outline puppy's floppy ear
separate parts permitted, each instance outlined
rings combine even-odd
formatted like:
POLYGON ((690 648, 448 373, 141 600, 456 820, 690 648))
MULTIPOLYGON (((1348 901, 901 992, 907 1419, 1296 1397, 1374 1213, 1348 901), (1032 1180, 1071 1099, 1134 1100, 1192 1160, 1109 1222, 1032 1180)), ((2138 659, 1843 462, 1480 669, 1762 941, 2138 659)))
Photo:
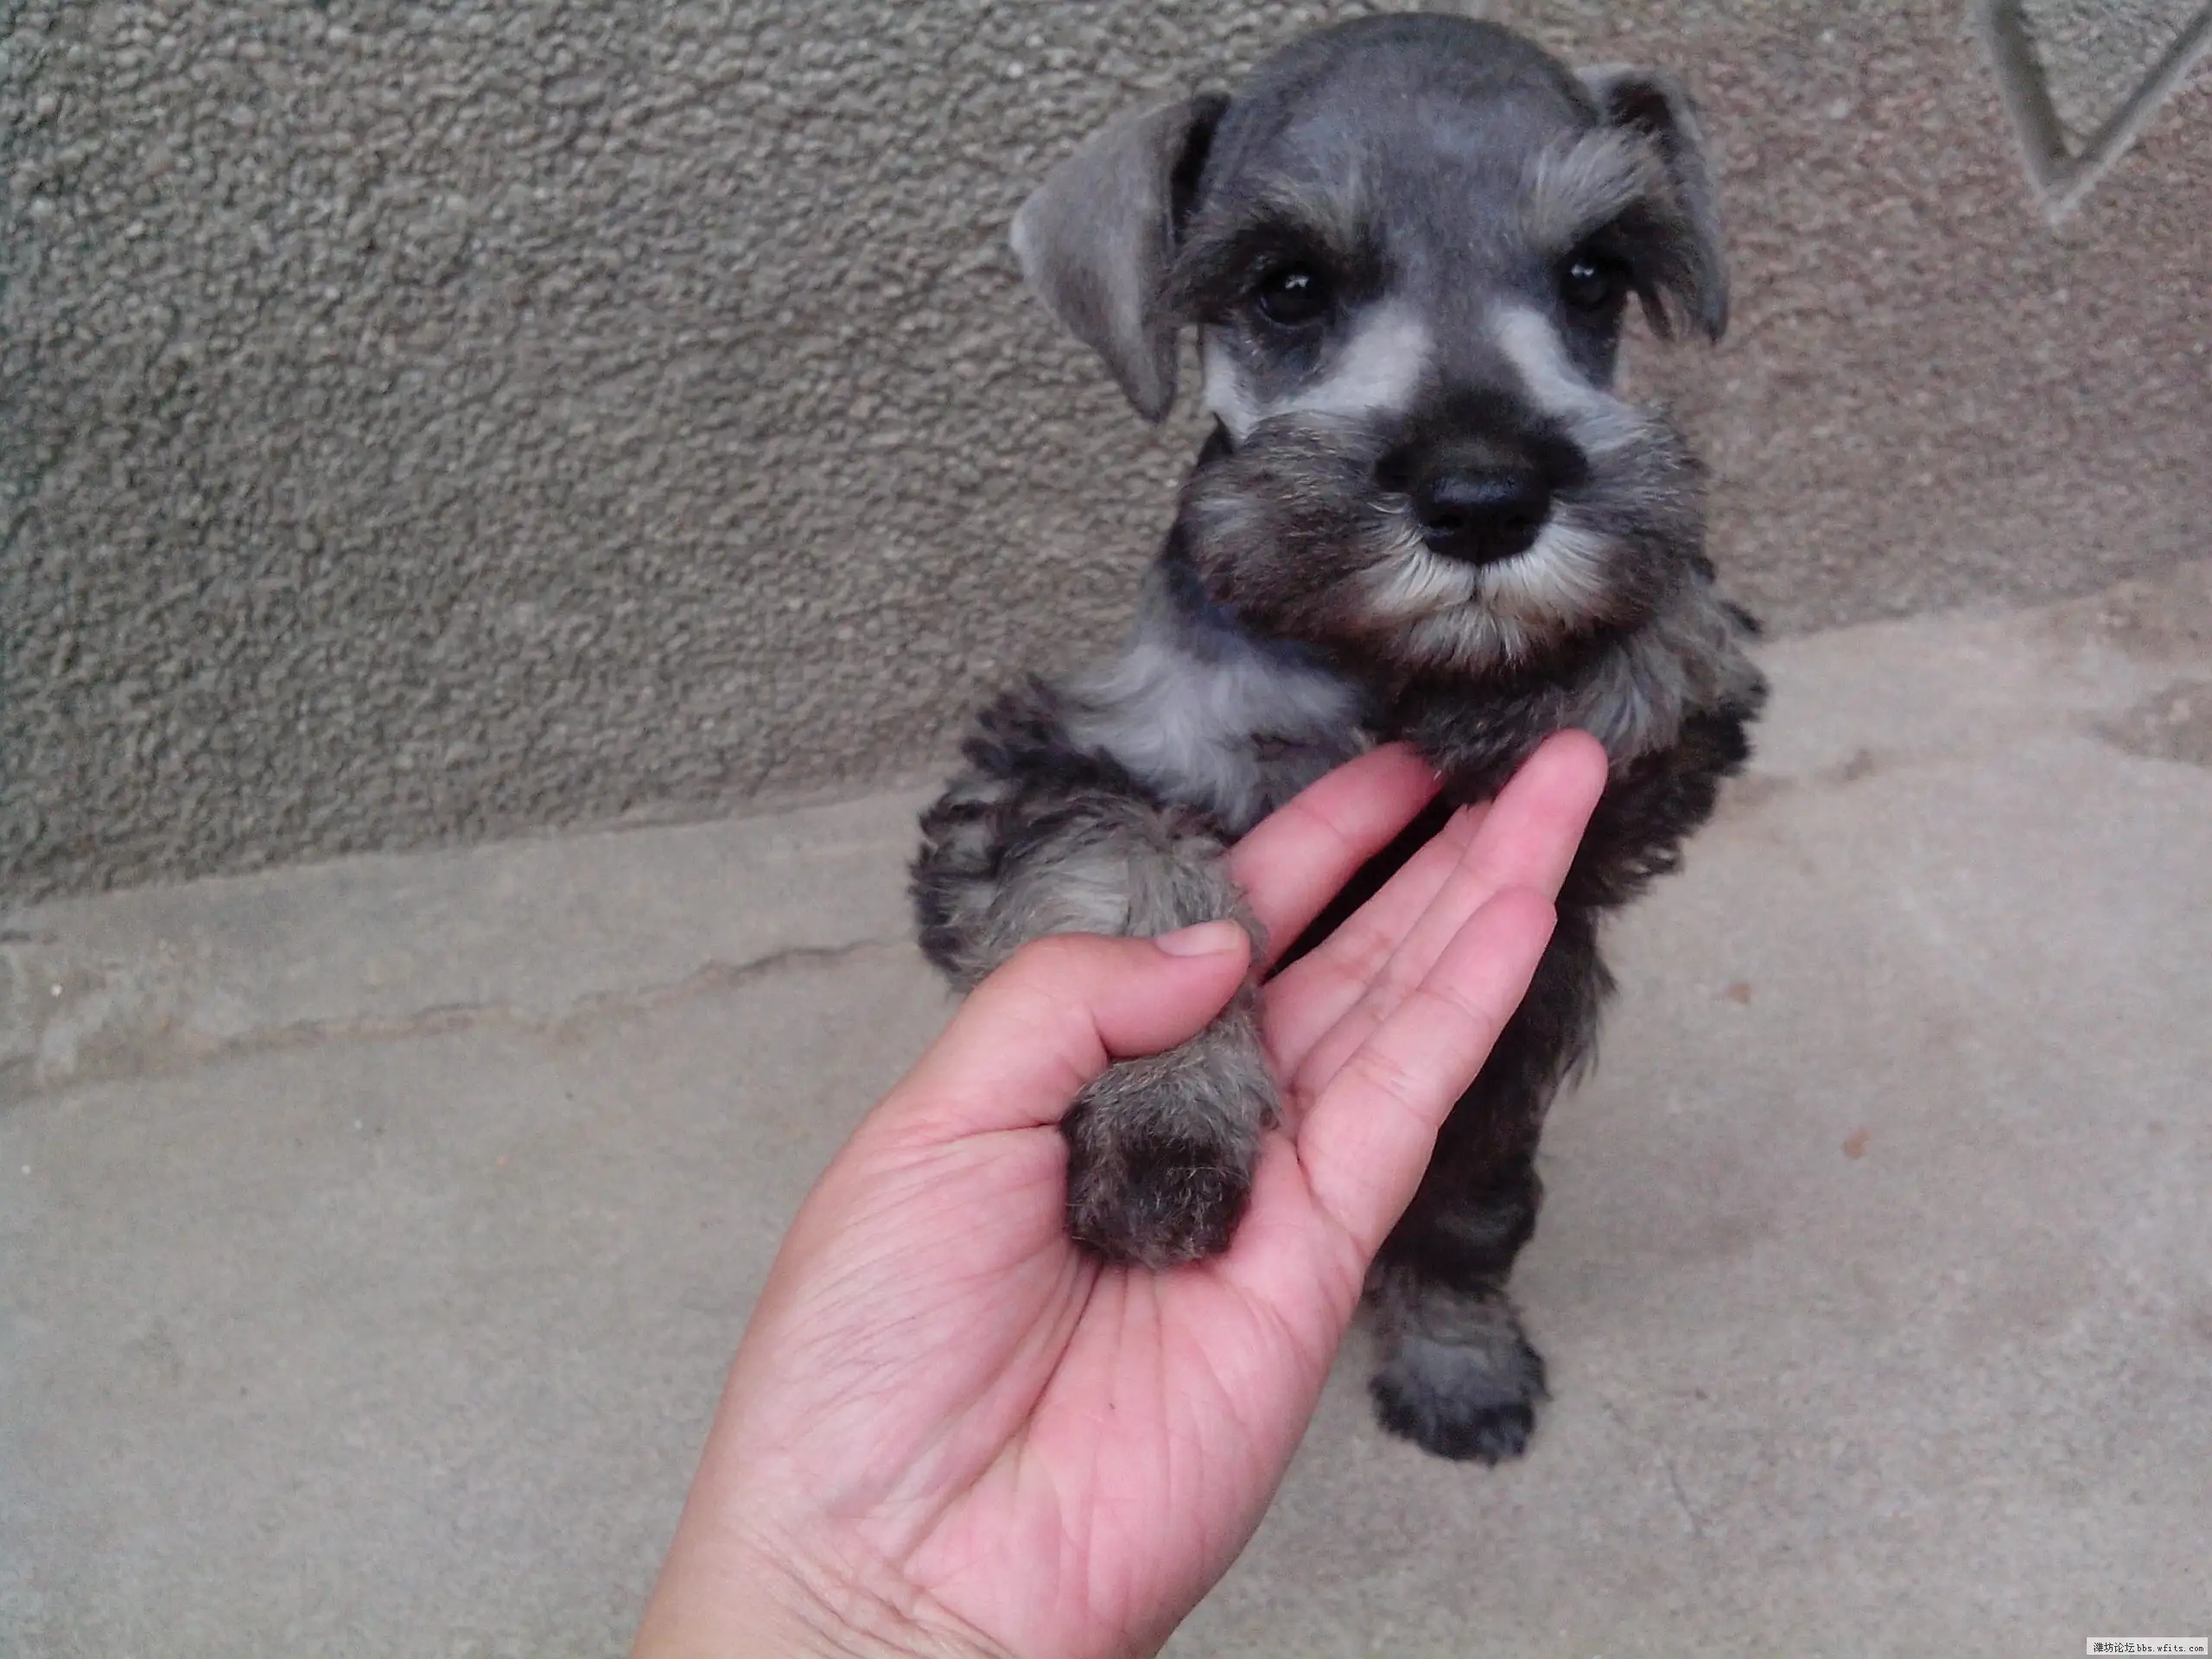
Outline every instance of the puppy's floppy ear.
MULTIPOLYGON (((1727 325, 1729 294, 1715 168, 1692 100, 1678 81, 1661 72, 1611 64, 1582 70, 1579 76, 1607 124, 1639 132, 1654 143, 1667 171, 1681 225, 1680 245, 1669 263, 1666 296, 1683 318, 1710 340, 1719 341, 1727 325)), ((1665 333, 1666 318, 1655 315, 1654 324, 1665 333)))
POLYGON ((1206 93, 1123 118, 1097 133, 1054 170, 1020 209, 1010 238, 1024 276, 1066 327, 1102 357, 1133 405, 1147 421, 1159 422, 1173 403, 1177 374, 1175 320, 1160 313, 1156 300, 1174 250, 1179 223, 1214 128, 1230 100, 1224 94, 1206 93))

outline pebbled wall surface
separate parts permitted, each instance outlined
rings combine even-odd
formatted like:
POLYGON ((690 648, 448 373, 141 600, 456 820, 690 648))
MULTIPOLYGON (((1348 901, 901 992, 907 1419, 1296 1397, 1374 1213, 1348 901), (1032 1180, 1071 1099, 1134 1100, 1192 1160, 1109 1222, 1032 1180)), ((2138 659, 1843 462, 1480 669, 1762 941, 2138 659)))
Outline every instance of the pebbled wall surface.
MULTIPOLYGON (((983 691, 1022 665, 1064 663, 1116 628, 1198 432, 1187 414, 1150 433, 1018 289, 1001 232, 1026 188, 1084 133, 1122 108, 1229 74, 1300 28, 1361 7, 1187 1, 866 0, 310 4, 259 0, 0 1, 0 889, 16 898, 625 817, 699 815, 926 770, 983 691)), ((1964 9, 1948 0, 1522 1, 1491 9, 1580 59, 1664 61, 1699 89, 1726 161, 1739 308, 1726 347, 1649 366, 1691 416, 1717 468, 1716 550, 1740 594, 1784 631, 1960 602, 2024 601, 2092 588, 2212 543, 2212 120, 2201 77, 2062 232, 2036 213, 1964 9)))

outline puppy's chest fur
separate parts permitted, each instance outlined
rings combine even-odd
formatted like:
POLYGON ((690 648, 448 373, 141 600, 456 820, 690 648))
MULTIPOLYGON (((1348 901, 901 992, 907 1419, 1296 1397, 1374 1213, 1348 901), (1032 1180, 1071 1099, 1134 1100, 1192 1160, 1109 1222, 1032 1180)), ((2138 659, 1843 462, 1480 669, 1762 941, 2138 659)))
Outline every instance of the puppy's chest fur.
POLYGON ((1104 755, 1161 801, 1203 811, 1230 836, 1238 836, 1325 772, 1370 746, 1376 712, 1373 698, 1357 684, 1303 650, 1171 612, 1166 605, 1147 603, 1136 632, 1118 656, 1068 678, 1061 686, 1065 737, 1076 748, 1104 755))
POLYGON ((1743 648, 1751 625, 1701 577, 1689 582, 1644 625, 1592 651, 1571 675, 1514 685, 1416 683, 1387 690, 1364 682, 1299 646, 1262 638, 1178 600, 1164 582, 1149 584, 1135 631, 1117 657, 1060 681, 1055 701, 1065 741, 1077 750, 1102 757, 1159 801, 1200 811, 1230 837, 1239 836, 1325 772, 1376 743, 1406 737, 1446 772, 1452 794, 1464 800, 1488 796, 1549 732, 1575 727, 1599 737, 1618 768, 1672 747, 1692 716, 1757 700, 1761 679, 1743 648))

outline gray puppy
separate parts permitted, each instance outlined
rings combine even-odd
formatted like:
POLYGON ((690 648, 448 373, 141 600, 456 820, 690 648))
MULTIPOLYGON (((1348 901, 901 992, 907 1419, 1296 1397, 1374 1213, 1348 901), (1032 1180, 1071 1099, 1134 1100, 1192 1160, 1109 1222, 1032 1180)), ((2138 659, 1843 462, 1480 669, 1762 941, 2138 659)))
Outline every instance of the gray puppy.
MULTIPOLYGON (((1236 97, 1207 93, 1129 117, 1087 142, 1021 208, 1012 238, 1026 277, 1152 421, 1173 404, 1180 332, 1197 328, 1206 407, 1216 419, 1120 654, 1081 672, 1014 689, 982 713, 962 772, 925 817, 913 885, 925 952, 965 988, 1031 938, 1063 931, 1141 935, 1247 912, 1221 861, 1223 847, 1328 769, 1383 739, 1407 738, 1446 775, 1446 799, 1357 884, 1347 907, 1413 852, 1450 804, 1488 798, 1547 733, 1579 726, 1603 741, 1613 762, 1607 790, 1560 898, 1557 929, 1527 1000, 1442 1132, 1427 1177, 1370 1278, 1382 1353, 1372 1389, 1383 1425, 1442 1455, 1495 1460, 1524 1449, 1545 1379, 1504 1288, 1541 1198, 1533 1158, 1546 1108, 1563 1077, 1589 1056, 1609 977, 1598 955, 1599 919, 1669 868, 1738 766, 1765 687, 1744 650, 1751 620, 1718 596, 1703 546, 1701 472, 1665 416, 1612 391, 1619 327, 1632 299, 1657 332, 1721 335, 1728 307, 1713 173, 1692 107, 1672 79, 1637 69, 1571 71, 1503 28, 1451 16, 1407 15, 1367 19, 1302 39, 1265 63, 1236 97)), ((1249 988, 1198 1039, 1165 1055, 1117 1063, 1066 1115, 1069 1227, 1106 1257, 1160 1268, 1222 1249, 1240 1216, 1274 1096, 1249 988)))

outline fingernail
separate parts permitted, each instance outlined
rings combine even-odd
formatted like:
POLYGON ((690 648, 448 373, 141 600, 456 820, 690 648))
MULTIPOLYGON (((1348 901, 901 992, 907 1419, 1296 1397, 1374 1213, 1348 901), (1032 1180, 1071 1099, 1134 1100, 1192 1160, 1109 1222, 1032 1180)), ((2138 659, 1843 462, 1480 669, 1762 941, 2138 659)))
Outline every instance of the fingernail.
POLYGON ((1217 920, 1191 926, 1154 938, 1153 944, 1165 954, 1179 957, 1197 957, 1224 953, 1238 949, 1245 938, 1241 925, 1231 920, 1217 920))

